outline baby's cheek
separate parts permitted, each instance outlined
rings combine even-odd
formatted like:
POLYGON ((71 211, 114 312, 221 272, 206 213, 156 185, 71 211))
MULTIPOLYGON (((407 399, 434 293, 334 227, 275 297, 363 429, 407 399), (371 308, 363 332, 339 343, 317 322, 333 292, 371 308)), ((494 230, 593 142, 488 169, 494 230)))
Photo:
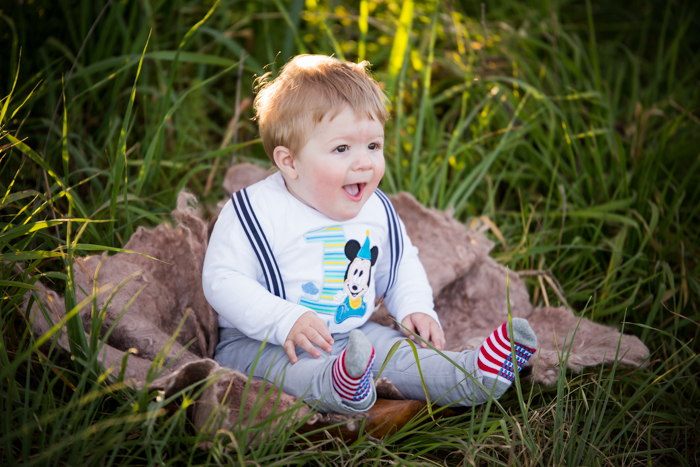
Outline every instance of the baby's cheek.
POLYGON ((385 160, 383 154, 378 158, 380 159, 377 164, 378 170, 381 170, 382 176, 385 170, 385 160))
POLYGON ((340 174, 331 167, 325 167, 317 170, 314 179, 321 192, 328 192, 343 185, 344 174, 340 173, 340 174))
POLYGON ((314 179, 315 183, 312 189, 318 198, 322 201, 328 201, 327 197, 334 191, 334 186, 337 186, 337 182, 334 182, 332 175, 330 174, 319 173, 314 179))
POLYGON ((341 194, 339 190, 342 184, 325 183, 323 188, 322 197, 323 197, 322 202, 327 204, 333 206, 338 202, 338 198, 341 194))
POLYGON ((385 172, 385 161, 383 155, 379 157, 379 159, 375 162, 374 171, 374 177, 373 175, 374 181, 378 184, 385 172))

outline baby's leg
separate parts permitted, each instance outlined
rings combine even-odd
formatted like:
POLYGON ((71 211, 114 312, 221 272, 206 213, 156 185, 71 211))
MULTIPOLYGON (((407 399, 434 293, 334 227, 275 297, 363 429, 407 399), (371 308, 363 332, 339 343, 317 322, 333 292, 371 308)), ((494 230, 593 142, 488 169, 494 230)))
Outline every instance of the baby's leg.
MULTIPOLYGON (((468 406, 482 404, 487 401, 493 388, 494 398, 498 398, 507 390, 514 378, 507 326, 502 325, 487 339, 480 349, 474 351, 452 352, 442 352, 472 376, 467 376, 464 372, 432 349, 422 349, 419 344, 416 345, 422 374, 431 400, 441 406, 455 404, 468 406), (485 387, 486 391, 473 382, 477 381, 485 387)), ((426 400, 412 348, 407 342, 402 342, 386 366, 381 376, 388 378, 408 399, 426 400)), ((361 328, 374 345, 377 356, 374 372, 376 378, 393 344, 407 338, 397 331, 369 322, 361 328)), ((536 338, 525 319, 513 318, 517 367, 522 368, 536 348, 537 344, 536 338)))
POLYGON ((371 407, 377 399, 371 376, 374 357, 374 350, 362 333, 355 335, 349 333, 333 335, 335 341, 331 355, 321 352, 321 356, 317 360, 297 346, 296 351, 299 361, 292 365, 282 346, 268 344, 249 338, 239 331, 231 328, 219 328, 219 343, 215 351, 215 360, 222 365, 258 379, 264 379, 282 388, 284 392, 300 398, 321 412, 329 412, 350 414, 365 411, 371 407), (361 366, 365 371, 358 370, 361 366))

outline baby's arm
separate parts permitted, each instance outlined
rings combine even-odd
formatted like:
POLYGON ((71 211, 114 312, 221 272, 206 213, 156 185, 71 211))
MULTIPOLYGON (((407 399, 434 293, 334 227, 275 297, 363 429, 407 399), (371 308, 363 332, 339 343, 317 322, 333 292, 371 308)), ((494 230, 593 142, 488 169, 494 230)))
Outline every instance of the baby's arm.
POLYGON ((231 203, 227 203, 220 215, 210 239, 204 263, 202 282, 204 294, 211 305, 219 315, 249 337, 261 341, 266 339, 271 344, 284 345, 289 341, 297 344, 306 350, 313 349, 309 341, 324 350, 329 349, 331 338, 324 322, 320 331, 317 323, 312 326, 313 330, 304 324, 309 322, 308 318, 301 319, 311 311, 305 307, 285 300, 269 292, 256 278, 262 276, 262 269, 251 245, 236 215, 231 203))

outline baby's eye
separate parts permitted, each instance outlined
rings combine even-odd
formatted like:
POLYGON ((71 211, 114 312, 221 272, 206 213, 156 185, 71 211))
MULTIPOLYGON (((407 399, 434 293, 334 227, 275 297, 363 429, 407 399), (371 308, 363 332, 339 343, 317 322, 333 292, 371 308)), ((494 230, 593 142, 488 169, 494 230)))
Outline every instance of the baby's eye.
POLYGON ((339 153, 343 153, 349 150, 349 146, 347 145, 339 145, 334 151, 339 153))
POLYGON ((368 149, 373 150, 375 150, 380 149, 380 145, 377 143, 371 143, 368 145, 368 149))

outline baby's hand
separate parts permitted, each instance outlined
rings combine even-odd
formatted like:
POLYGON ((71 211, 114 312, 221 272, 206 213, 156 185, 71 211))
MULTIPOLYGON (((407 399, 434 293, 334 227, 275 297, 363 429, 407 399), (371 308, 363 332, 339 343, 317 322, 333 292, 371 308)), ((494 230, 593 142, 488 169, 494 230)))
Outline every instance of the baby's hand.
POLYGON ((295 351, 295 346, 298 345, 315 358, 320 357, 320 353, 312 344, 316 345, 328 353, 332 351, 333 339, 325 322, 318 317, 312 310, 305 313, 295 322, 286 339, 283 346, 292 364, 295 364, 298 360, 295 351))
MULTIPOLYGON (((444 332, 433 318, 426 314, 422 313, 413 313, 404 318, 401 323, 407 329, 417 334, 426 341, 430 342, 431 340, 435 348, 442 351, 444 349, 445 341, 444 332)), ((401 332, 412 340, 416 338, 402 327, 401 332)), ((420 343, 423 348, 427 348, 427 345, 423 342, 420 343)))

